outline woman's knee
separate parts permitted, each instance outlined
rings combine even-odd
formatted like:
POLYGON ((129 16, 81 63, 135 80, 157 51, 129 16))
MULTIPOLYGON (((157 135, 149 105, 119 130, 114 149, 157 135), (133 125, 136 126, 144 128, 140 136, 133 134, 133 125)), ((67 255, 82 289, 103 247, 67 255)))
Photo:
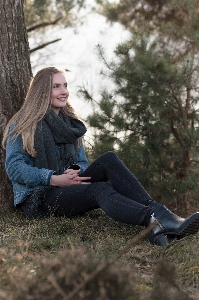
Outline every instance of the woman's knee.
POLYGON ((115 152, 111 151, 109 151, 101 155, 101 158, 103 158, 108 161, 112 161, 113 160, 118 159, 118 157, 115 152))

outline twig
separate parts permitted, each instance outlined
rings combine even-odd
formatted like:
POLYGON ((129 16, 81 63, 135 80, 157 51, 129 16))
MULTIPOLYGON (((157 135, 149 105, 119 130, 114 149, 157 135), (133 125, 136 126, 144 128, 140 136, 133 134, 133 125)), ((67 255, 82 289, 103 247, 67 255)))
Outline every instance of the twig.
POLYGON ((109 267, 109 266, 114 264, 121 256, 129 251, 132 246, 136 243, 154 228, 158 223, 159 222, 155 222, 151 224, 146 228, 130 240, 126 246, 117 254, 110 260, 106 261, 106 262, 101 264, 97 267, 95 271, 94 271, 80 284, 73 290, 70 294, 63 298, 63 300, 69 300, 73 298, 83 287, 91 281, 101 272, 109 267))
POLYGON ((49 21, 37 23, 33 25, 27 26, 27 32, 30 32, 36 29, 44 27, 51 25, 53 25, 57 24, 60 19, 61 21, 61 18, 57 18, 57 19, 53 21, 49 21))
POLYGON ((42 44, 32 49, 30 49, 30 53, 32 53, 45 47, 51 44, 61 40, 62 39, 57 39, 53 40, 49 42, 42 44))
POLYGON ((55 278, 53 277, 55 276, 50 275, 47 277, 49 281, 52 285, 63 298, 64 296, 64 300, 67 296, 66 293, 64 291, 57 282, 55 278))

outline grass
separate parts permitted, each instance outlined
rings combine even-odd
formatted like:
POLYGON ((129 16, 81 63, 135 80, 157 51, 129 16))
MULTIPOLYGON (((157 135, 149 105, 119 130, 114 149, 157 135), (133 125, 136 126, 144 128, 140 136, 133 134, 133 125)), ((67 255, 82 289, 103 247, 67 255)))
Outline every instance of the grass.
POLYGON ((21 212, 0 213, 0 300, 15 300, 46 300, 73 299, 104 300, 113 299, 117 300, 146 299, 173 299, 199 299, 199 261, 198 257, 199 251, 199 234, 187 237, 166 247, 151 246, 144 238, 134 244, 120 256, 124 248, 142 229, 141 227, 127 225, 115 222, 108 217, 99 209, 78 218, 53 218, 34 220, 29 220, 23 216, 21 212), (113 261, 117 254, 118 259, 113 261))

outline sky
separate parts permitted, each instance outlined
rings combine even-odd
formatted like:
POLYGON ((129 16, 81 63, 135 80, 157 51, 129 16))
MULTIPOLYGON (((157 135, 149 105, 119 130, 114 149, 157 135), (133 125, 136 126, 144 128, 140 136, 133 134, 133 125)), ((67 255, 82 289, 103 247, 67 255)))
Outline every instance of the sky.
MULTIPOLYGON (((104 49, 108 60, 113 58, 114 54, 114 50, 119 43, 126 40, 129 34, 120 24, 115 23, 113 24, 107 23, 105 17, 93 12, 88 14, 89 8, 87 12, 83 12, 86 16, 84 24, 78 27, 75 34, 74 29, 70 28, 62 29, 63 30, 57 29, 54 33, 55 38, 60 38, 62 40, 43 49, 43 53, 44 59, 36 62, 34 57, 32 65, 34 65, 33 72, 34 73, 46 65, 53 65, 70 70, 67 72, 68 78, 68 83, 70 95, 69 100, 79 116, 84 119, 91 110, 91 106, 82 99, 84 98, 78 98, 77 93, 78 87, 83 85, 87 86, 96 100, 99 96, 99 92, 107 80, 104 80, 100 74, 100 70, 105 66, 100 62, 97 54, 96 47, 99 43, 104 49)), ((93 0, 87 0, 87 4, 94 5, 95 1, 93 0)), ((111 88, 111 81, 109 85, 111 88)))

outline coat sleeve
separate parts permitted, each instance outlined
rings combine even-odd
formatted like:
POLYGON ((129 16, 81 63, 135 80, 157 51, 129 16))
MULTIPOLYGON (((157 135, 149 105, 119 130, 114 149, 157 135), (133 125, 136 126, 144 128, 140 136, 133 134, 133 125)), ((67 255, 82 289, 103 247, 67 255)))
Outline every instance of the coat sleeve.
POLYGON ((19 136, 14 140, 10 135, 7 140, 6 149, 6 158, 5 167, 9 178, 12 182, 16 182, 27 186, 28 187, 33 187, 41 185, 50 185, 50 179, 54 171, 42 168, 41 170, 34 166, 34 158, 29 155, 24 149, 23 151, 23 145, 21 136, 19 136))
POLYGON ((81 145, 78 151, 78 159, 77 164, 81 167, 81 171, 80 174, 83 173, 90 164, 88 161, 88 159, 87 159, 83 145, 81 145))

